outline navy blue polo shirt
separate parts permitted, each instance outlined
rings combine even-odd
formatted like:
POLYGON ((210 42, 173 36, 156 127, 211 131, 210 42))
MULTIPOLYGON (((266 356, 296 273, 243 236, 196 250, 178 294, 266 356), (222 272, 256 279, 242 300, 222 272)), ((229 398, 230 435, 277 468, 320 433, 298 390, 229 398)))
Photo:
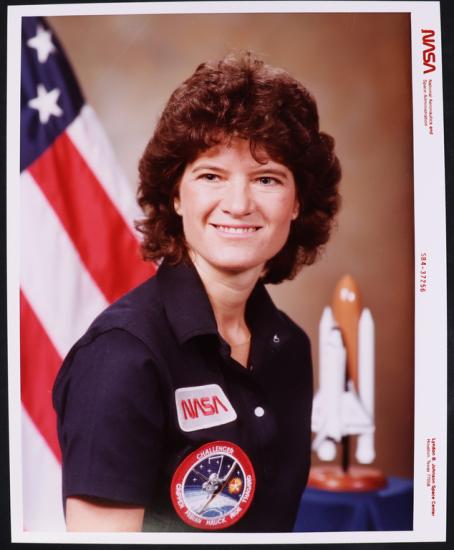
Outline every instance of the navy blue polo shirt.
POLYGON ((120 299, 101 313, 68 354, 56 379, 53 395, 63 459, 63 499, 72 496, 97 497, 111 501, 145 506, 144 530, 175 531, 190 529, 176 513, 170 497, 171 480, 182 461, 193 451, 208 443, 221 440, 233 443, 247 455, 255 472, 255 492, 247 512, 226 530, 256 532, 291 531, 307 479, 310 462, 310 426, 312 399, 312 375, 310 342, 303 330, 276 308, 262 283, 257 283, 246 305, 246 320, 251 332, 251 347, 247 369, 231 358, 229 346, 219 334, 212 308, 203 285, 193 265, 187 262, 172 267, 164 262, 155 276, 120 299), (206 388, 212 397, 201 397, 206 388))

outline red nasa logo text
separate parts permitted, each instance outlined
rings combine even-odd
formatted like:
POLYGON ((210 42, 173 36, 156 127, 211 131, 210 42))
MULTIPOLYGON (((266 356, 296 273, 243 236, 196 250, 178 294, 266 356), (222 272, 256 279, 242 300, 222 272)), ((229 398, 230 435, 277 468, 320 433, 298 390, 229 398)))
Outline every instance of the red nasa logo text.
POLYGON ((436 59, 435 52, 435 31, 430 29, 421 29, 422 35, 422 42, 425 47, 422 54, 423 58, 423 63, 426 68, 424 71, 424 74, 432 72, 436 69, 435 63, 436 59))
POLYGON ((252 501, 255 489, 255 474, 250 460, 241 448, 231 442, 221 441, 215 441, 204 445, 186 457, 178 467, 173 477, 171 485, 171 496, 173 505, 180 518, 190 526, 205 530, 213 530, 224 529, 236 523, 247 511, 252 501))
POLYGON ((181 429, 186 432, 209 428, 215 426, 224 424, 235 421, 237 417, 236 413, 222 388, 216 384, 208 384, 208 385, 179 388, 175 391, 175 400, 178 422, 181 429))
POLYGON ((199 416, 199 412, 205 416, 209 416, 214 414, 218 414, 220 410, 228 411, 228 409, 219 398, 218 396, 214 395, 215 396, 203 397, 200 399, 192 399, 182 400, 181 403, 183 413, 185 419, 191 418, 195 418, 199 416))

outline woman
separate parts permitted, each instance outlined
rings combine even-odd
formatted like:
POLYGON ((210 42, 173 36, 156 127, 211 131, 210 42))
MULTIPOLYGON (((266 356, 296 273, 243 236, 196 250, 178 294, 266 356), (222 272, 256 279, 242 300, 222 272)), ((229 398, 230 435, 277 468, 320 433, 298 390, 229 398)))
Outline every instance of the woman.
POLYGON ((136 225, 143 234, 143 257, 162 261, 157 275, 109 307, 96 320, 69 353, 55 383, 54 398, 63 457, 63 492, 68 530, 150 530, 165 531, 226 529, 233 531, 291 531, 309 471, 312 386, 310 343, 305 333, 273 304, 263 285, 293 278, 303 265, 311 264, 328 237, 339 202, 337 187, 341 173, 331 137, 319 132, 316 104, 305 88, 287 73, 246 54, 204 64, 172 94, 140 163, 139 201, 146 217, 136 225))

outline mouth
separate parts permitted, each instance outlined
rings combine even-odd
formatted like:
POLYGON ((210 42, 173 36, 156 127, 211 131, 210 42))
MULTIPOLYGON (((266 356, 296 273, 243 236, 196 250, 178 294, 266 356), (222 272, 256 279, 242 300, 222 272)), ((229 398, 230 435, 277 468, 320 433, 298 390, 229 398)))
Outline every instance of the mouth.
POLYGON ((211 223, 210 225, 215 228, 219 232, 224 234, 237 235, 243 235, 256 233, 257 231, 261 229, 261 226, 245 225, 227 225, 217 224, 211 223))

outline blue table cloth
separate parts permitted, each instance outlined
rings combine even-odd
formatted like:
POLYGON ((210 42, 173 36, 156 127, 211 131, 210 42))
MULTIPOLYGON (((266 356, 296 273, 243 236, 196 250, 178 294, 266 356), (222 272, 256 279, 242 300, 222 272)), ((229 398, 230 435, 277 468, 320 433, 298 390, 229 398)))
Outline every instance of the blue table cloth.
POLYGON ((307 488, 301 500, 300 506, 294 528, 294 532, 366 531, 399 530, 413 530, 413 482, 409 479, 394 477, 390 477, 386 488, 376 491, 362 493, 354 492, 334 492, 310 488, 307 488))

